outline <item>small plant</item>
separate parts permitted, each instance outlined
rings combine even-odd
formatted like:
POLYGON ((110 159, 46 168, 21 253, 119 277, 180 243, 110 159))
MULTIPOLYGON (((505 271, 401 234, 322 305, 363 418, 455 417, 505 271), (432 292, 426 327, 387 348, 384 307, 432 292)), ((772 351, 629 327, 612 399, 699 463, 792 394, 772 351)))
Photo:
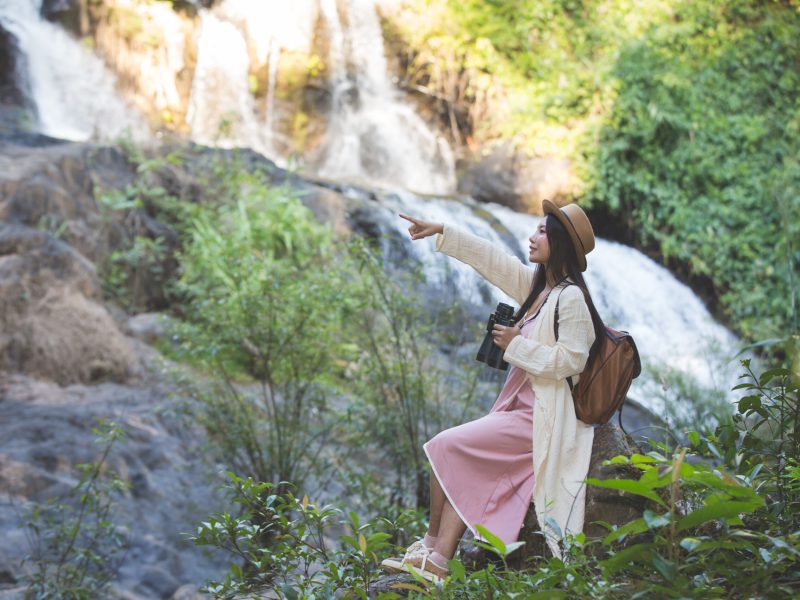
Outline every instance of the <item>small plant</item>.
POLYGON ((366 598, 366 590, 376 576, 381 557, 391 547, 387 540, 392 536, 390 523, 382 520, 362 524, 355 513, 344 514, 333 506, 318 506, 306 497, 297 498, 288 490, 291 486, 285 483, 279 488, 271 483, 239 477, 229 471, 230 482, 227 487, 232 492, 233 502, 241 506, 240 516, 236 517, 226 512, 215 514, 199 526, 196 534, 190 537, 198 545, 221 548, 232 554, 236 561, 223 580, 209 582, 205 589, 217 598, 232 598, 240 594, 255 594, 269 590, 281 598, 327 598, 343 592, 348 597, 366 598), (335 546, 329 540, 332 530, 347 530, 335 546))
POLYGON ((128 487, 107 464, 112 447, 125 437, 123 429, 115 422, 101 424, 92 430, 101 449, 99 458, 94 463, 77 465, 79 480, 66 498, 41 504, 35 504, 28 514, 25 521, 31 552, 22 563, 31 567, 25 577, 28 593, 33 599, 62 598, 66 600, 89 600, 103 596, 120 565, 126 544, 126 538, 122 530, 112 521, 114 497, 128 487))

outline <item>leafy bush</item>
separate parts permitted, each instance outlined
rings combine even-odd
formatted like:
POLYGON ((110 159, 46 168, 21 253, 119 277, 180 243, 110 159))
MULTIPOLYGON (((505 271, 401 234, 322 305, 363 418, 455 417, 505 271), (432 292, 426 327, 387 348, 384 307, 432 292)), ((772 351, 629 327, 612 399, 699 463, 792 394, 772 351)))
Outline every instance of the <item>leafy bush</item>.
POLYGON ((112 521, 114 497, 128 487, 106 463, 114 445, 125 437, 124 431, 117 423, 103 423, 92 430, 101 449, 99 458, 94 463, 77 465, 79 480, 67 497, 45 503, 34 503, 25 520, 31 551, 22 563, 31 565, 24 578, 27 584, 27 593, 32 599, 61 598, 67 600, 87 600, 104 596, 122 561, 127 540, 122 530, 112 521))
POLYGON ((597 143, 586 200, 605 204, 630 223, 641 243, 656 245, 665 259, 676 259, 689 266, 690 273, 711 279, 730 323, 747 337, 763 339, 798 329, 796 298, 800 225, 799 105, 800 75, 795 66, 800 55, 800 14, 776 3, 768 4, 740 0, 717 3, 678 3, 672 21, 655 27, 623 48, 612 74, 618 83, 613 109, 597 143))
POLYGON ((343 323, 350 310, 350 283, 345 269, 340 268, 329 230, 316 223, 312 215, 287 188, 270 188, 256 175, 237 174, 238 194, 228 202, 196 211, 187 228, 187 239, 180 257, 182 273, 176 288, 186 301, 183 308, 185 323, 178 334, 187 357, 210 368, 222 383, 200 393, 207 409, 202 419, 213 440, 219 445, 227 465, 239 472, 276 485, 283 481, 301 482, 330 437, 335 433, 330 401, 334 393, 330 385, 339 369, 336 359, 341 353, 343 323))
POLYGON ((380 558, 391 547, 387 541, 394 535, 395 525, 385 520, 361 524, 355 513, 344 514, 333 506, 317 506, 305 496, 300 500, 289 491, 278 493, 272 484, 255 482, 251 478, 243 479, 229 472, 230 482, 227 487, 233 494, 233 501, 241 506, 241 514, 236 517, 224 512, 212 516, 208 521, 201 524, 192 539, 198 545, 219 547, 229 551, 237 560, 223 581, 209 583, 205 589, 218 598, 231 598, 239 594, 253 594, 270 589, 281 598, 328 598, 345 591, 350 596, 366 598, 365 591, 376 576, 380 558), (332 530, 347 531, 334 546, 329 540, 332 530), (263 545, 263 539, 271 539, 270 545, 263 545))
POLYGON ((105 224, 114 234, 108 237, 113 240, 114 248, 99 266, 105 296, 117 303, 128 312, 133 313, 149 310, 165 309, 170 299, 172 278, 174 274, 174 240, 167 239, 167 233, 172 234, 170 227, 155 220, 154 216, 162 217, 169 224, 177 220, 181 202, 172 196, 160 185, 154 181, 153 171, 166 164, 180 164, 181 158, 176 154, 170 154, 163 158, 146 159, 136 146, 131 143, 123 147, 136 170, 136 180, 122 189, 103 190, 100 186, 95 188, 97 201, 105 220, 105 224))

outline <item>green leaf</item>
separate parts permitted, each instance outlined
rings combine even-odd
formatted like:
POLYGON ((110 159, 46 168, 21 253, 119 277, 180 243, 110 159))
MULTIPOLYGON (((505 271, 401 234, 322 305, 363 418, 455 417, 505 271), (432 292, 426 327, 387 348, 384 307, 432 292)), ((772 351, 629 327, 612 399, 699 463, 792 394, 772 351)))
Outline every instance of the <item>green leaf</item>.
POLYGON ((667 582, 672 582, 677 574, 677 571, 674 563, 664 558, 657 552, 653 552, 651 562, 656 569, 667 582))
POLYGON ((750 513, 764 504, 764 500, 758 497, 758 501, 725 501, 705 506, 679 519, 677 525, 677 530, 682 531, 708 521, 722 519, 737 517, 742 513, 750 513))
POLYGON ((610 574, 626 569, 633 563, 642 563, 649 562, 653 552, 653 544, 649 543, 636 544, 620 551, 605 560, 600 561, 601 566, 610 574))
POLYGON ((697 538, 691 537, 686 537, 681 540, 679 544, 683 548, 689 552, 691 552, 697 548, 701 544, 701 540, 697 538))
POLYGON ((480 534, 481 538, 490 544, 492 549, 501 556, 506 556, 508 552, 506 545, 500 538, 481 525, 476 525, 476 531, 480 534))
POLYGON ((774 368, 766 371, 761 374, 759 378, 759 385, 764 386, 767 384, 773 379, 777 377, 788 377, 791 373, 788 369, 784 368, 774 368))
POLYGON ((626 524, 611 532, 603 539, 603 543, 607 545, 614 541, 623 539, 629 535, 641 533, 649 529, 643 518, 639 518, 626 524))
POLYGON ((464 566, 460 560, 454 559, 450 559, 447 563, 452 578, 459 581, 464 581, 466 573, 464 566))
POLYGON ((649 487, 639 481, 624 479, 601 480, 597 479, 589 478, 587 484, 608 489, 612 489, 624 491, 639 495, 649 499, 662 506, 666 506, 663 500, 649 487))
POLYGON ((670 513, 666 513, 663 515, 658 515, 647 508, 643 513, 643 519, 649 529, 653 529, 664 526, 671 522, 670 513))

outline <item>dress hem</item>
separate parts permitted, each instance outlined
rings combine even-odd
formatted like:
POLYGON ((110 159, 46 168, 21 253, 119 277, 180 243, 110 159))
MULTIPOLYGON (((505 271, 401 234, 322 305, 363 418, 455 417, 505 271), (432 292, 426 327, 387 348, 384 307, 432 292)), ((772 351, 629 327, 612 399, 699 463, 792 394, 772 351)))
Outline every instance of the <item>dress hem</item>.
POLYGON ((433 462, 427 448, 428 443, 424 443, 423 448, 432 471, 436 478, 448 501, 464 524, 479 541, 486 541, 468 521, 464 516, 452 499, 440 476, 439 475, 433 462))

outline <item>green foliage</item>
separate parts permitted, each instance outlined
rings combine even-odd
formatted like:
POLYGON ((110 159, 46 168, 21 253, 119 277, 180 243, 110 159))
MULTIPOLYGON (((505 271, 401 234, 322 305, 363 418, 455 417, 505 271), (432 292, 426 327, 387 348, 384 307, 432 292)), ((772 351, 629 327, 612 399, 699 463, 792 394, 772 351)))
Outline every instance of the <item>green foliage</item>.
POLYGON ((169 230, 162 225, 155 226, 155 216, 170 224, 179 220, 188 209, 154 181, 153 172, 165 165, 179 163, 181 159, 173 153, 163 158, 147 159, 138 147, 131 142, 120 142, 121 147, 131 162, 136 165, 136 180, 122 189, 103 190, 96 187, 97 201, 108 227, 113 230, 114 248, 99 266, 105 296, 117 303, 128 312, 133 313, 164 307, 171 293, 170 289, 174 249, 167 242, 163 233, 169 230))
POLYGON ((185 301, 183 309, 185 325, 176 333, 186 356, 208 368, 222 383, 199 393, 207 409, 202 419, 213 440, 218 443, 228 465, 240 472, 274 484, 284 481, 300 482, 307 470, 314 464, 327 439, 336 433, 329 400, 333 393, 330 383, 340 368, 335 358, 341 354, 343 324, 351 309, 350 284, 327 228, 320 225, 288 188, 269 188, 257 175, 236 174, 231 201, 196 211, 189 222, 184 250, 180 254, 182 273, 176 288, 185 301))
POLYGON ((737 402, 737 412, 725 423, 703 436, 697 433, 692 434, 692 441, 697 447, 721 461, 739 477, 754 482, 763 496, 769 499, 768 511, 774 533, 789 534, 800 530, 800 482, 797 468, 800 463, 800 388, 797 378, 793 379, 788 369, 779 368, 767 370, 759 376, 754 373, 749 360, 743 360, 746 373, 741 377, 745 380, 734 388, 747 392, 737 402))
MULTIPOLYGON (((579 182, 573 193, 584 205, 605 208, 639 244, 684 267, 686 273, 711 282, 727 322, 748 339, 764 339, 799 329, 797 296, 800 259, 800 74, 800 14, 795 3, 748 0, 697 2, 690 0, 654 0, 644 3, 627 0, 419 0, 411 17, 400 17, 390 32, 410 53, 406 74, 411 90, 422 90, 442 104, 441 111, 483 147, 493 140, 508 140, 533 155, 571 158, 579 182)), ((453 135, 462 144, 466 136, 453 135)))
POLYGON ((125 437, 123 429, 115 422, 101 424, 92 430, 101 449, 99 458, 93 463, 77 465, 79 480, 66 498, 33 505, 25 520, 31 551, 22 563, 31 565, 25 576, 28 597, 37 599, 60 598, 67 600, 88 600, 104 596, 121 562, 126 544, 125 534, 112 522, 114 497, 128 487, 107 464, 112 447, 125 437))
POLYGON ((664 257, 687 264, 692 274, 711 278, 730 322, 748 337, 766 338, 797 327, 796 283, 799 257, 795 241, 800 237, 800 136, 800 75, 798 71, 800 15, 776 3, 768 4, 740 0, 716 3, 676 3, 674 18, 630 42, 622 50, 614 70, 617 86, 614 108, 599 137, 587 200, 606 204, 633 225, 642 243, 657 245, 664 257))
POLYGON ((241 510, 240 516, 234 517, 227 513, 216 514, 199 526, 196 534, 191 539, 197 544, 225 549, 232 554, 236 561, 222 582, 209 582, 205 589, 217 598, 232 598, 239 594, 256 594, 269 589, 280 598, 330 598, 343 592, 349 597, 367 598, 365 591, 376 576, 381 557, 391 548, 388 541, 393 535, 394 524, 384 520, 362 524, 355 513, 342 514, 341 510, 331 506, 317 506, 305 496, 300 500, 287 490, 276 494, 277 489, 271 483, 260 483, 228 473, 230 480, 228 487, 241 510), (329 540, 333 530, 346 531, 335 546, 329 540))

